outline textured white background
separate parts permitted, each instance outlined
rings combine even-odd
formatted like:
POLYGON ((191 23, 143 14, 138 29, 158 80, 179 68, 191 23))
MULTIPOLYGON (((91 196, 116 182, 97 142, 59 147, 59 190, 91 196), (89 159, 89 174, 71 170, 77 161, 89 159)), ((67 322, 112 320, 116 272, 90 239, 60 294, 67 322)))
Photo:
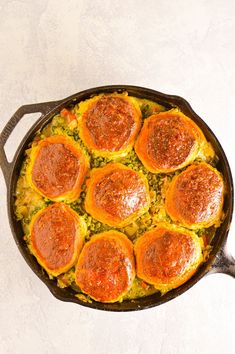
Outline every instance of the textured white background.
MULTIPOLYGON (((133 84, 152 88, 163 92, 181 95, 191 103, 194 109, 212 128, 224 147, 234 174, 235 170, 234 143, 235 123, 235 0, 182 0, 174 1, 166 0, 86 1, 60 0, 0 0, 0 131, 17 108, 23 104, 59 99, 87 88, 107 84, 133 84)), ((184 295, 160 307, 136 313, 105 313, 80 307, 76 305, 57 301, 27 266, 17 249, 10 232, 6 211, 6 189, 2 175, 0 175, 0 339, 0 353, 39 354, 43 353, 118 354, 175 354, 214 353, 229 354, 235 352, 235 280, 225 275, 215 275, 206 277, 184 295)), ((12 155, 24 134, 33 122, 27 116, 7 145, 7 152, 12 155)), ((230 234, 229 247, 235 254, 235 227, 233 222, 230 234)))

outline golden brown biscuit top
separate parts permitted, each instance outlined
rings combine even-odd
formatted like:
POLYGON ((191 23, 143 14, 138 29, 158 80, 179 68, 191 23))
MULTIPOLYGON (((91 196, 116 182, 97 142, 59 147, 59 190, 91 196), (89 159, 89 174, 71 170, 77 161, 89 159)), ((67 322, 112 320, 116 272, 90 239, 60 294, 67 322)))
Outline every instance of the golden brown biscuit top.
POLYGON ((187 165, 195 159, 201 148, 206 141, 202 132, 198 126, 188 117, 181 112, 173 108, 172 110, 153 115, 144 120, 144 124, 137 139, 135 146, 136 153, 146 168, 153 173, 165 173, 172 172, 187 165))
POLYGON ((126 236, 116 231, 110 231, 101 234, 95 235, 85 246, 79 258, 76 270, 76 281, 81 288, 88 294, 96 300, 105 302, 116 301, 121 295, 127 291, 131 284, 135 275, 133 252, 133 246, 126 236))
POLYGON ((149 122, 149 138, 147 144, 147 152, 150 157, 158 167, 166 169, 174 168, 182 164, 186 160, 190 153, 194 145, 195 141, 195 137, 191 130, 184 123, 181 118, 173 115, 172 116, 159 118, 156 116, 157 120, 149 122))
POLYGON ((62 267, 69 263, 74 253, 74 244, 77 230, 75 217, 69 212, 69 208, 60 203, 56 203, 40 212, 34 221, 32 226, 31 237, 32 245, 37 254, 51 271, 62 267))
POLYGON ((56 197, 72 189, 76 183, 79 172, 80 167, 80 163, 78 157, 74 155, 70 149, 61 143, 49 143, 41 147, 34 164, 32 172, 32 180, 39 190, 43 191, 44 194, 49 196, 52 198, 56 197))
POLYGON ((120 150, 127 142, 132 132, 135 121, 133 115, 133 109, 129 102, 119 97, 103 97, 93 104, 86 114, 86 125, 90 133, 95 144, 99 148, 114 151, 120 150))
POLYGON ((180 233, 162 229, 158 229, 150 238, 147 247, 142 249, 143 255, 142 262, 142 266, 145 270, 145 274, 150 277, 154 277, 158 278, 167 283, 170 279, 179 276, 187 267, 191 262, 194 255, 195 247, 194 243, 191 237, 185 234, 180 233))
POLYGON ((89 160, 85 153, 81 150, 80 145, 71 138, 61 135, 55 135, 46 138, 33 145, 31 151, 30 162, 27 168, 27 177, 32 187, 33 188, 42 195, 55 201, 65 200, 69 202, 76 200, 80 196, 81 187, 89 167, 89 160))
POLYGON ((164 223, 160 223, 153 229, 146 232, 136 241, 134 249, 135 249, 136 260, 137 276, 146 282, 153 285, 162 292, 166 292, 183 284, 194 274, 203 260, 202 251, 203 243, 201 239, 193 232, 171 224, 164 223))
POLYGON ((112 157, 125 155, 130 150, 134 143, 137 134, 140 128, 141 120, 141 112, 139 106, 133 98, 116 94, 117 95, 100 96, 96 96, 82 103, 79 107, 79 112, 80 116, 79 120, 80 134, 82 139, 88 148, 99 156, 105 156, 112 157))
POLYGON ((94 191, 94 196, 97 206, 107 212, 111 215, 119 218, 124 219, 128 217, 137 210, 145 206, 147 201, 146 194, 146 188, 144 183, 136 172, 130 169, 129 170, 125 169, 115 168, 112 171, 104 175, 96 185, 94 191))
POLYGON ((149 207, 149 200, 150 202, 148 183, 145 176, 120 163, 109 163, 104 167, 92 170, 90 178, 87 182, 87 191, 85 201, 85 210, 96 219, 111 226, 120 227, 126 226, 143 214, 149 207))
POLYGON ((169 195, 169 199, 167 196, 167 204, 169 204, 169 210, 173 209, 172 215, 177 219, 179 215, 179 221, 184 221, 189 224, 205 222, 217 215, 221 207, 223 200, 223 181, 219 173, 210 166, 202 162, 201 164, 189 166, 186 170, 176 177, 175 183, 173 182, 172 189, 170 186, 169 195))

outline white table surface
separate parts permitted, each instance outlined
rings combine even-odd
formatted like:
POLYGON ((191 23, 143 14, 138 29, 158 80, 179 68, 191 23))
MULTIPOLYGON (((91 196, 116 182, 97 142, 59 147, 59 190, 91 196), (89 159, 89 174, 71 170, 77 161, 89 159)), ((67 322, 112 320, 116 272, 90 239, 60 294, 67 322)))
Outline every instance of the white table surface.
MULTIPOLYGON (((172 1, 168 0, 84 1, 69 0, 65 1, 47 0, 0 0, 0 131, 18 107, 24 104, 60 99, 87 88, 108 84, 132 84, 152 88, 166 93, 177 94, 186 98, 195 110, 212 128, 222 144, 230 162, 234 174, 235 166, 235 0, 185 0, 172 1)), ((57 301, 29 268, 18 251, 10 231, 6 210, 6 187, 1 173, 0 178, 0 329, 0 353, 44 354, 48 353, 113 354, 188 354, 201 353, 226 354, 235 353, 235 279, 225 275, 214 275, 206 277, 182 296, 162 306, 145 311, 128 313, 107 313, 57 301)), ((7 152, 12 156, 19 142, 32 123, 28 116, 16 129, 7 146, 7 152)), ((229 248, 235 254, 235 226, 233 222, 229 239, 229 248)))

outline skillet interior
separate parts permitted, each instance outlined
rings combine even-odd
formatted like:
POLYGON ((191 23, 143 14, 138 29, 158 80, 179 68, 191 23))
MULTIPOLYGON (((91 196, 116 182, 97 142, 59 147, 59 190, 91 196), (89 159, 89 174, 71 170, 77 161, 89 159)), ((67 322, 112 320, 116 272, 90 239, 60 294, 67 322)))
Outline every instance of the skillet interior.
POLYGON ((54 296, 63 301, 68 301, 80 304, 89 307, 97 309, 113 311, 124 311, 139 310, 159 305, 172 299, 186 291, 205 275, 209 270, 216 256, 226 241, 232 215, 233 203, 233 191, 231 174, 227 159, 221 146, 214 134, 202 119, 195 113, 187 102, 182 97, 167 95, 145 88, 130 86, 116 85, 114 86, 106 86, 87 90, 69 97, 61 101, 48 113, 40 118, 29 131, 21 143, 14 157, 13 166, 8 187, 8 211, 11 228, 16 242, 19 249, 28 264, 37 275, 48 287, 54 296), (24 152, 37 130, 45 126, 55 114, 59 112, 62 108, 79 102, 99 93, 106 92, 122 91, 127 90, 129 94, 141 98, 146 98, 150 100, 155 101, 167 107, 179 106, 180 110, 195 121, 202 130, 208 141, 210 141, 219 159, 218 170, 222 172, 226 186, 227 191, 224 204, 225 220, 217 230, 212 243, 213 248, 207 261, 202 265, 194 276, 187 282, 178 288, 172 290, 162 296, 157 293, 147 297, 129 301, 124 301, 121 303, 101 303, 93 301, 92 303, 85 303, 74 296, 75 292, 70 288, 58 288, 55 280, 50 280, 45 272, 30 253, 23 239, 23 231, 20 222, 15 219, 14 212, 14 193, 24 157, 24 152))

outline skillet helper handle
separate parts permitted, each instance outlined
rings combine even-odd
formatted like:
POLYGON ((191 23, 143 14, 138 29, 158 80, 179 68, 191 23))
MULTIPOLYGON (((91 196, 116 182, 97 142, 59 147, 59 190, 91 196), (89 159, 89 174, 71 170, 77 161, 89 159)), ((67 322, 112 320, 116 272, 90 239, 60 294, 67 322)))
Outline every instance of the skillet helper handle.
POLYGON ((209 274, 218 273, 223 273, 231 276, 235 278, 235 260, 228 250, 227 249, 226 244, 225 247, 221 249, 221 250, 217 255, 213 264, 209 272, 209 274))
POLYGON ((0 135, 0 166, 1 166, 6 183, 6 185, 8 185, 10 173, 11 171, 12 163, 8 162, 5 152, 4 147, 10 135, 18 123, 26 114, 35 113, 39 112, 45 115, 47 113, 52 109, 56 107, 62 101, 55 101, 51 102, 47 102, 34 104, 25 105, 20 107, 11 118, 5 126, 3 130, 0 135))

